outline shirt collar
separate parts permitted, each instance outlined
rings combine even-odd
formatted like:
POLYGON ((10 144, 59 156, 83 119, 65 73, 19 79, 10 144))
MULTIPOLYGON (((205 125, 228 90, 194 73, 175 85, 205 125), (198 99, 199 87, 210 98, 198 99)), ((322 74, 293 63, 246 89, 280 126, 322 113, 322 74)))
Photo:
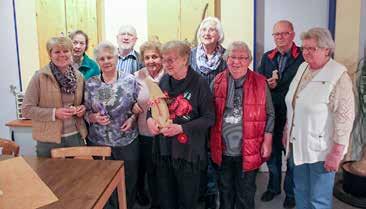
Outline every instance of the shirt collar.
POLYGON ((120 59, 124 59, 123 60, 128 58, 131 57, 135 59, 137 59, 138 55, 137 57, 137 52, 134 50, 132 50, 125 56, 120 55, 120 52, 118 56, 120 59))
MULTIPOLYGON (((300 52, 298 48, 294 42, 293 41, 292 46, 290 50, 290 53, 292 57, 292 58, 296 59, 300 54, 300 52)), ((273 60, 276 56, 279 52, 280 53, 278 49, 276 48, 274 49, 267 54, 269 55, 267 55, 270 60, 273 60)))

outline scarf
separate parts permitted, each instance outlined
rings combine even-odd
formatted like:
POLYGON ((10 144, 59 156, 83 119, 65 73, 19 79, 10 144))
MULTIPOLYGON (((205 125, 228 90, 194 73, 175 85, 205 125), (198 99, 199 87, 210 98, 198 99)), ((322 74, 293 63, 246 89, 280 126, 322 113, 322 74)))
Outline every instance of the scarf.
POLYGON ((70 65, 64 75, 57 67, 54 63, 50 62, 49 65, 51 71, 59 85, 61 89, 61 92, 67 94, 74 94, 76 90, 77 85, 77 81, 76 75, 73 68, 70 65))
POLYGON ((246 79, 246 73, 243 77, 236 80, 233 79, 230 73, 229 72, 228 79, 227 97, 226 103, 226 107, 229 108, 234 108, 234 104, 235 90, 239 88, 242 88, 244 83, 246 79))
POLYGON ((194 78, 192 73, 193 69, 190 67, 189 67, 185 78, 181 80, 177 80, 170 76, 166 75, 168 80, 167 82, 160 82, 161 84, 161 89, 169 94, 169 97, 175 97, 184 92, 192 82, 197 82, 194 78))
POLYGON ((204 48, 203 44, 202 43, 197 46, 196 59, 196 61, 199 71, 205 75, 209 74, 211 72, 216 70, 220 64, 222 60, 222 56, 224 52, 224 48, 219 44, 217 46, 212 57, 209 60, 207 57, 204 48))

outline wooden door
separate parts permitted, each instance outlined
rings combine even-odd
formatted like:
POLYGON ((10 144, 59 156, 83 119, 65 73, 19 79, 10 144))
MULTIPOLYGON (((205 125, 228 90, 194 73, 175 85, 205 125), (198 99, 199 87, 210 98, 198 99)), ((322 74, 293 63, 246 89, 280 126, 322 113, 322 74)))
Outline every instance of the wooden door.
POLYGON ((94 49, 98 42, 97 16, 96 0, 66 0, 65 2, 66 30, 68 34, 74 30, 79 29, 83 31, 88 35, 89 39, 89 44, 87 54, 92 55, 94 49))
POLYGON ((36 4, 37 24, 40 66, 43 66, 49 62, 49 57, 46 48, 46 43, 51 37, 63 35, 68 36, 69 33, 77 29, 83 30, 89 37, 89 48, 87 52, 88 54, 92 54, 93 49, 98 42, 97 5, 95 0, 37 0, 36 4))

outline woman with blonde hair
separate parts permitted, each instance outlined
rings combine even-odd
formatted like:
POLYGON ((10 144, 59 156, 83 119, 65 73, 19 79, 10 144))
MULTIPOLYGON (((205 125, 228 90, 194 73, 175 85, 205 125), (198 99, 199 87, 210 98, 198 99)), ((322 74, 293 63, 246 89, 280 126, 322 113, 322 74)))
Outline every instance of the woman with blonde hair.
POLYGON ((72 43, 70 39, 65 37, 54 37, 47 41, 47 51, 51 62, 35 73, 28 85, 23 103, 22 110, 23 116, 32 120, 32 131, 33 139, 37 141, 36 150, 38 157, 50 157, 50 151, 54 148, 76 146, 80 146, 85 145, 85 139, 87 132, 83 118, 85 111, 85 107, 82 103, 84 89, 84 81, 81 73, 72 67, 72 43))

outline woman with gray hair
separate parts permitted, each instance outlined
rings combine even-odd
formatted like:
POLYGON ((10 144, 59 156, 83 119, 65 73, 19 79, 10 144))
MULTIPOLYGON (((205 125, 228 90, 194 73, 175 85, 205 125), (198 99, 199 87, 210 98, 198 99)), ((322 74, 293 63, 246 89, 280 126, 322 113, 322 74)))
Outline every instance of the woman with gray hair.
POLYGON ((288 156, 292 158, 295 165, 294 170, 294 176, 296 208, 332 209, 332 195, 335 173, 338 169, 339 164, 346 152, 353 123, 355 111, 354 108, 354 97, 352 89, 352 82, 347 73, 347 69, 342 65, 338 63, 331 58, 335 45, 330 33, 326 28, 313 28, 301 34, 302 46, 302 51, 305 61, 299 68, 291 84, 285 100, 287 108, 287 125, 284 131, 283 143, 286 148, 288 156))
POLYGON ((220 199, 220 209, 232 209, 236 208, 245 209, 255 209, 254 199, 256 190, 256 175, 259 168, 270 156, 272 147, 272 134, 274 126, 274 108, 272 103, 271 96, 265 77, 249 69, 252 58, 251 51, 244 42, 237 41, 230 44, 224 56, 228 65, 228 69, 217 75, 212 84, 216 116, 215 125, 211 128, 210 145, 213 162, 218 166, 220 199))
POLYGON ((223 28, 219 19, 215 17, 206 17, 201 23, 197 32, 197 39, 199 42, 196 48, 191 49, 190 64, 192 68, 202 76, 209 83, 211 83, 215 76, 226 68, 226 64, 222 57, 225 51, 221 44, 223 42, 224 38, 223 28))
MULTIPOLYGON (((118 71, 116 67, 117 61, 117 50, 110 42, 102 42, 94 50, 96 60, 101 69, 101 74, 93 77, 86 81, 85 90, 86 119, 90 125, 88 139, 90 145, 103 146, 110 146, 112 150, 111 160, 124 160, 127 198, 127 207, 132 209, 135 201, 136 184, 137 180, 139 148, 137 139, 138 133, 136 123, 136 116, 131 113, 132 108, 137 99, 139 88, 136 80, 133 75, 118 71)), ((114 194, 107 204, 106 208, 118 208, 117 203, 118 198, 114 194)))
POLYGON ((153 156, 157 166, 156 173, 159 191, 160 203, 162 209, 193 209, 197 207, 199 194, 199 188, 201 177, 201 172, 207 168, 206 138, 209 128, 214 124, 214 113, 212 97, 208 84, 204 79, 189 66, 188 62, 189 60, 190 48, 187 43, 180 41, 168 41, 162 48, 162 61, 163 67, 167 74, 163 76, 159 83, 161 90, 166 94, 169 111, 169 115, 172 123, 164 127, 159 127, 157 121, 148 115, 147 125, 151 134, 155 136, 153 143, 153 156))
MULTIPOLYGON (((224 38, 223 28, 219 19, 215 17, 206 17, 201 23, 197 32, 197 39, 199 43, 197 47, 191 50, 190 61, 191 67, 197 72, 210 84, 216 75, 223 71, 226 67, 226 63, 223 58, 223 55, 225 51, 221 44, 223 42, 224 38)), ((206 209, 213 209, 217 208, 218 196, 217 175, 212 165, 212 161, 210 156, 210 152, 208 150, 208 169, 202 175, 202 179, 201 192, 205 199, 206 205, 206 209)))

